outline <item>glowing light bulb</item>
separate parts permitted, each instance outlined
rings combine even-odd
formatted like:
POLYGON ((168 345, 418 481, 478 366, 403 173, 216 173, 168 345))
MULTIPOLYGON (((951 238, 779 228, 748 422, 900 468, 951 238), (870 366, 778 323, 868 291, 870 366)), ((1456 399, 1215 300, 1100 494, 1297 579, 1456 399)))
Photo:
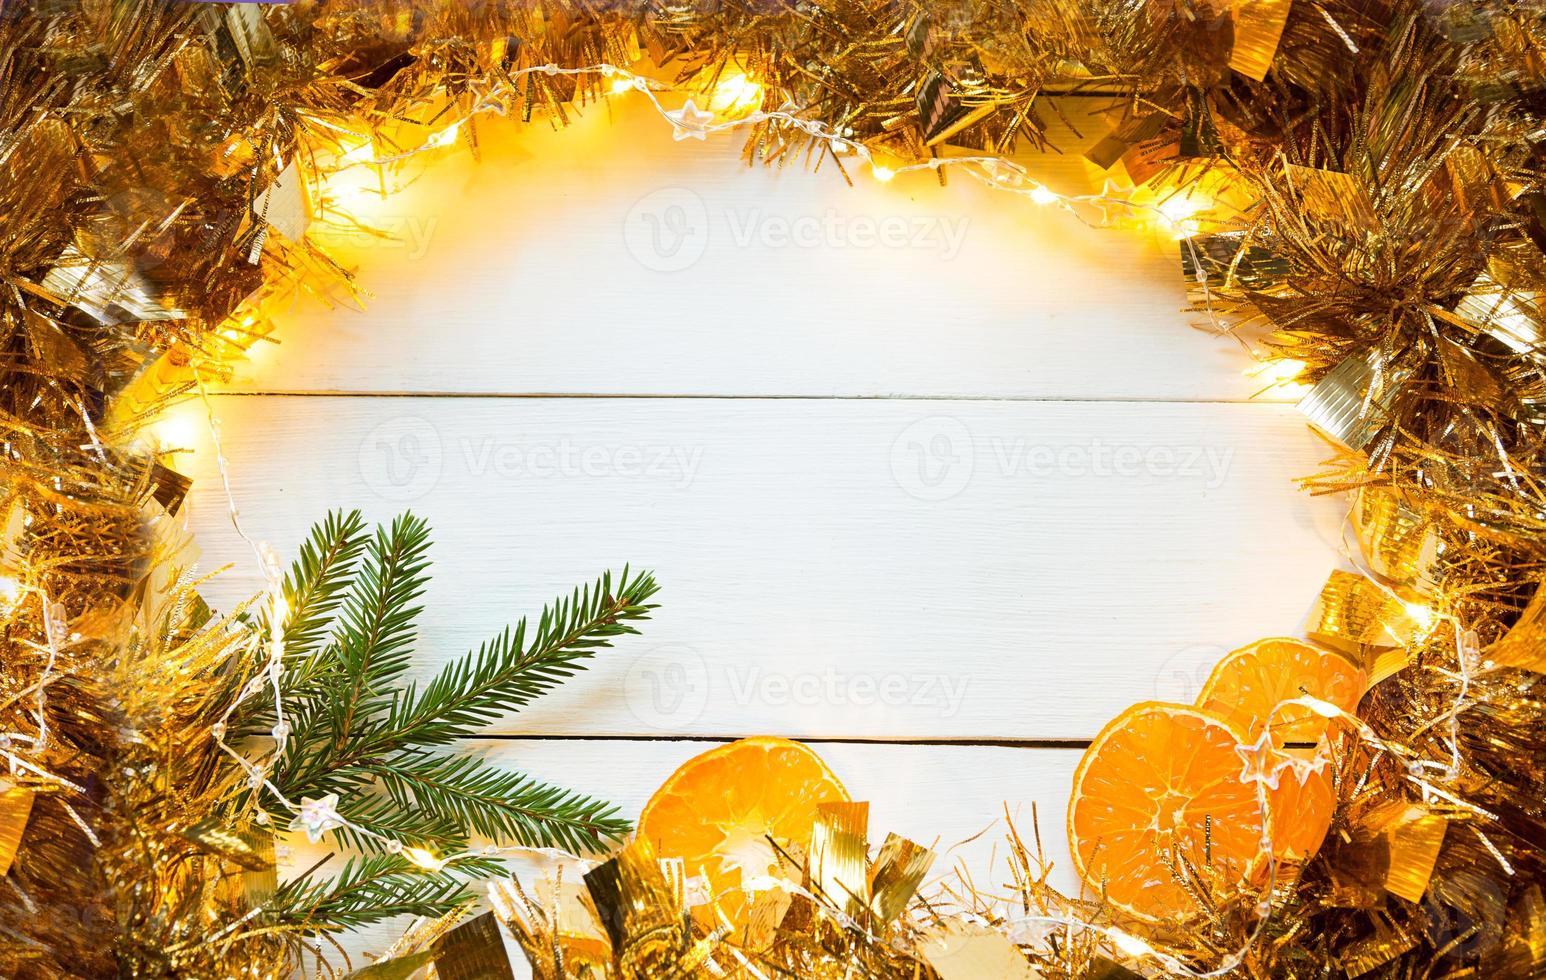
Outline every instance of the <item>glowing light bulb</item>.
POLYGON ((1138 937, 1123 932, 1115 931, 1110 934, 1114 944, 1120 951, 1134 957, 1143 957, 1155 955, 1155 950, 1147 943, 1138 937))
POLYGON ((1307 367, 1305 361, 1289 358, 1282 358, 1265 361, 1246 371, 1247 376, 1259 379, 1264 382, 1269 389, 1279 389, 1279 394, 1300 395, 1308 392, 1310 386, 1298 380, 1307 367))
POLYGON ((1208 204, 1191 196, 1175 195, 1157 205, 1157 209, 1170 226, 1170 230, 1177 241, 1198 233, 1201 229, 1200 222, 1192 220, 1194 215, 1206 210, 1208 204))
POLYGON ((8 611, 16 605, 21 593, 21 582, 12 575, 0 575, 0 611, 8 611))
POLYGON ((163 451, 184 451, 191 450, 196 446, 199 430, 193 409, 185 407, 171 410, 153 424, 150 428, 152 435, 163 451))
POLYGON ((426 142, 426 146, 443 147, 451 146, 455 141, 462 122, 458 121, 434 134, 426 142))
POLYGON ((419 847, 405 847, 402 853, 408 861, 418 867, 431 872, 440 872, 448 862, 444 859, 437 857, 429 851, 419 847))
POLYGON ((876 165, 872 167, 872 173, 875 179, 883 183, 892 180, 896 175, 896 171, 892 168, 881 165, 876 165))
POLYGON ((1435 617, 1434 612, 1429 606, 1413 602, 1404 602, 1404 607, 1407 614, 1419 628, 1425 631, 1432 627, 1435 617))
POLYGON ((722 111, 748 110, 761 104, 764 87, 740 71, 723 75, 715 85, 709 100, 710 107, 722 111))
POLYGON ((1060 198, 1057 194, 1044 186, 1038 185, 1030 189, 1029 196, 1033 203, 1040 205, 1046 205, 1057 202, 1060 198))
POLYGON ((1175 195, 1156 206, 1159 212, 1168 220, 1174 224, 1178 224, 1196 214, 1203 209, 1201 205, 1190 197, 1175 195))
POLYGON ((636 86, 632 78, 617 78, 611 84, 609 88, 610 94, 616 95, 620 95, 634 90, 636 86))

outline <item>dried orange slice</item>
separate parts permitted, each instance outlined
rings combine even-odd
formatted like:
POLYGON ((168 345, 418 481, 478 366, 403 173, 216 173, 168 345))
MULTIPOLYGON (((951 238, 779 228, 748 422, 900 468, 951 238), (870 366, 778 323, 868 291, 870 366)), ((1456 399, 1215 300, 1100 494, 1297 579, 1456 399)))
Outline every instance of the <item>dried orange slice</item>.
POLYGON ((1114 905, 1149 921, 1189 916, 1199 910, 1168 862, 1176 854, 1204 874, 1211 868, 1223 881, 1246 881, 1264 857, 1260 847, 1262 815, 1256 784, 1242 781, 1241 733, 1222 718, 1193 707, 1147 701, 1130 707, 1105 727, 1088 748, 1075 774, 1068 816, 1068 834, 1075 865, 1082 878, 1114 905))
MULTIPOLYGON (((1281 771, 1277 788, 1267 790, 1273 854, 1279 859, 1296 862, 1306 861, 1317 852, 1329 830, 1336 806, 1336 797, 1329 767, 1323 766, 1317 769, 1288 766, 1281 771)), ((1301 753, 1296 749, 1289 749, 1289 753, 1301 753)))
POLYGON ((661 857, 682 857, 689 875, 704 874, 713 896, 725 896, 720 907, 734 920, 746 907, 734 893, 745 881, 777 872, 781 862, 770 838, 798 856, 808 848, 819 802, 848 802, 847 789, 811 749, 784 738, 760 736, 729 743, 689 759, 652 796, 640 816, 637 834, 651 843, 661 857))
MULTIPOLYGON (((1230 653, 1215 665, 1195 704, 1222 717, 1254 741, 1261 733, 1279 703, 1308 695, 1353 712, 1367 685, 1365 672, 1341 656, 1290 638, 1265 639, 1230 653)), ((1330 721, 1301 706, 1291 705, 1278 710, 1272 722, 1274 740, 1279 744, 1294 743, 1313 745, 1325 735, 1330 721)))

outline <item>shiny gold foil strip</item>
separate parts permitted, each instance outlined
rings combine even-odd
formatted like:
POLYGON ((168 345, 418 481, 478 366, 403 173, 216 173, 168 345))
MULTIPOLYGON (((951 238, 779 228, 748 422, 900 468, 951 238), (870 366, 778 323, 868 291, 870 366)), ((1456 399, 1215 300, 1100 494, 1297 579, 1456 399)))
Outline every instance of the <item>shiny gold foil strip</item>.
POLYGON ((1312 639, 1354 657, 1360 665, 1368 667, 1378 653, 1408 644, 1419 627, 1404 603, 1369 579, 1353 573, 1337 570, 1331 574, 1312 610, 1307 635, 1312 639))
POLYGON ((310 194, 297 162, 292 160, 277 176, 272 184, 261 193, 255 202, 254 209, 265 221, 293 241, 299 241, 309 226, 311 218, 310 194))
POLYGON ((425 966, 433 962, 434 956, 433 951, 423 951, 418 953, 383 960, 347 974, 344 980, 409 980, 425 966))
POLYGON ((986 926, 963 920, 947 920, 926 931, 919 940, 918 949, 921 956, 942 980, 1039 980, 1041 975, 1005 935, 986 926))
POLYGON ((97 259, 87 256, 72 245, 67 247, 43 279, 42 287, 63 305, 73 306, 106 326, 138 321, 182 320, 188 315, 165 301, 155 287, 128 262, 120 259, 97 259))
POLYGON ((244 870, 242 877, 243 891, 248 907, 256 907, 264 903, 278 888, 277 869, 275 859, 275 843, 272 833, 255 830, 249 833, 248 841, 254 852, 256 859, 264 863, 256 867, 244 870))
POLYGON ((492 912, 486 912, 472 918, 450 930, 436 942, 433 948, 433 961, 438 980, 514 980, 514 976, 497 919, 492 912))
POLYGON ((1314 385, 1296 407, 1320 431, 1330 438, 1351 449, 1361 451, 1367 448, 1383 423, 1380 417, 1388 406, 1388 400, 1377 398, 1369 402, 1367 394, 1374 377, 1374 369, 1370 357, 1354 355, 1344 359, 1314 385))
POLYGON ((877 925, 886 926, 895 920, 906 908, 936 857, 932 851, 895 834, 888 835, 877 856, 870 874, 870 908, 877 925))
POLYGON ((1290 164, 1286 168, 1289 181, 1298 191, 1305 210, 1314 217, 1352 229, 1364 231, 1376 231, 1379 226, 1371 204, 1363 187, 1353 175, 1349 174, 1290 164))
POLYGON ((1538 326, 1542 317, 1541 311, 1530 298, 1505 292, 1489 294, 1468 293, 1455 310, 1479 325, 1483 333, 1494 338, 1517 354, 1532 354, 1542 350, 1543 339, 1538 326))
POLYGON ((25 787, 12 785, 0 790, 0 877, 8 873, 17 856, 31 813, 35 797, 34 791, 25 787))
POLYGON ((1384 883, 1387 891, 1414 904, 1420 902, 1427 890, 1449 824, 1445 818, 1413 806, 1384 831, 1388 845, 1389 861, 1384 883))
POLYGON ((1436 590, 1435 571, 1440 545, 1437 529, 1422 513, 1408 504, 1404 495, 1388 487, 1370 485, 1359 489, 1353 513, 1356 536, 1372 570, 1391 582, 1419 593, 1429 594, 1436 590))
POLYGON ((1234 43, 1231 50, 1229 64, 1230 68, 1259 82, 1264 80, 1278 49, 1280 41, 1292 4, 1292 0, 1236 0, 1233 8, 1234 20, 1234 43))
POLYGON ((590 870, 583 879, 613 949, 621 978, 648 977, 662 964, 676 964, 693 955, 688 950, 689 913, 683 904, 683 887, 676 873, 668 875, 647 839, 636 838, 610 860, 590 870))
POLYGON ((1383 927, 1379 927, 1374 935, 1350 944, 1339 958, 1346 976, 1352 978, 1363 976, 1379 968, 1415 946, 1417 942, 1415 937, 1383 927))
POLYGON ((865 802, 818 803, 816 820, 812 830, 810 856, 810 874, 814 887, 833 905, 843 909, 851 916, 860 916, 869 906, 867 862, 869 804, 865 802))
POLYGON ((206 850, 247 870, 260 871, 273 867, 272 836, 233 829, 218 818, 211 818, 194 825, 182 833, 183 837, 199 845, 206 850))
POLYGON ((1546 585, 1539 585, 1534 596, 1518 619, 1505 635, 1487 650, 1487 659, 1502 666, 1514 667, 1546 674, 1546 585))

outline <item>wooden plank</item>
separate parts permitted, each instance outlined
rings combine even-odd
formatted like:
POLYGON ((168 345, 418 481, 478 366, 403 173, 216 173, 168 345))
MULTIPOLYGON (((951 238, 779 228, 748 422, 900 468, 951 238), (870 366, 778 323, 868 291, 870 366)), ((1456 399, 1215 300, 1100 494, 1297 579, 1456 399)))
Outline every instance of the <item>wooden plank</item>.
MULTIPOLYGON (((860 172, 850 188, 832 166, 746 167, 738 135, 678 143, 636 94, 589 110, 565 131, 492 119, 478 127, 481 162, 453 149, 398 195, 384 201, 366 190, 380 183, 361 167, 325 196, 389 237, 371 236, 336 218, 316 222, 310 234, 355 269, 368 296, 363 314, 309 299, 279 305, 277 345, 260 349, 238 385, 252 391, 636 394, 843 397, 885 396, 1240 400, 1262 386, 1241 374, 1250 364, 1237 343, 1188 327, 1177 246, 1168 232, 1089 228, 1072 215, 1007 196, 962 175, 942 186, 931 175, 905 175, 885 185, 860 172)), ((1052 116, 1052 137, 1065 152, 1022 157, 1037 177, 1068 194, 1098 191, 1106 174, 1084 161, 1079 152, 1108 127, 1090 109, 1102 100, 1063 100, 1079 134, 1052 116)))
MULTIPOLYGON (((1080 754, 1076 751, 985 747, 816 744, 815 748, 849 788, 854 799, 871 801, 870 837, 876 845, 892 831, 938 850, 925 890, 965 869, 982 890, 999 893, 1010 879, 1006 864, 1006 809, 1026 841, 1032 840, 1032 804, 1036 804, 1045 856, 1052 864, 1051 883, 1071 894, 1078 886, 1068 858, 1064 817, 1071 778, 1080 754)), ((635 819, 652 793, 679 764, 713 744, 687 741, 589 742, 563 741, 504 741, 465 743, 465 750, 485 753, 491 761, 610 800, 635 819)), ((343 940, 357 967, 376 956, 401 934, 403 923, 397 921, 354 933, 343 940)), ((290 842, 285 868, 291 872, 308 867, 326 849, 309 847, 304 836, 290 842)), ((554 863, 533 859, 512 862, 523 876, 548 874, 554 863)), ((574 880, 574 867, 565 869, 565 880, 574 880)))
MULTIPOLYGON (((1205 667, 1230 647, 1296 630, 1336 557, 1343 505, 1298 492, 1292 480, 1315 470, 1325 449, 1290 407, 1261 405, 1013 402, 407 398, 228 396, 214 399, 246 528, 288 557, 310 524, 330 508, 360 506, 375 520, 411 507, 434 525, 437 564, 417 647, 426 673, 578 583, 625 562, 656 571, 664 586, 658 618, 558 694, 501 725, 502 731, 557 734, 749 734, 949 739, 1083 739, 1133 701, 1191 696, 1205 667)), ((207 591, 223 607, 258 585, 251 552, 232 532, 208 445, 181 466, 195 479, 187 513, 209 566, 237 563, 207 591)), ((201 444, 198 408, 174 417, 173 439, 201 444)))

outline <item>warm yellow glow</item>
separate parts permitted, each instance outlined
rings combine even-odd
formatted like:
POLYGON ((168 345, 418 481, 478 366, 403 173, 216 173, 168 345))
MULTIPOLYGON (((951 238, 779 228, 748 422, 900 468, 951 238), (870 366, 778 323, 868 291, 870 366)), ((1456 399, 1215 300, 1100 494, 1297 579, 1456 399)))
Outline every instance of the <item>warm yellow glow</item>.
POLYGON ((15 605, 21 594, 21 582, 11 575, 0 574, 0 611, 7 611, 15 605))
POLYGON ((1118 931, 1110 933, 1114 944, 1122 952, 1135 957, 1142 957, 1154 955, 1154 949, 1143 940, 1133 935, 1118 931))
POLYGON ((426 146, 443 147, 451 146, 455 142, 461 123, 457 122, 435 133, 426 140, 426 146))
POLYGON ((424 849, 416 847, 405 847, 402 853, 409 862, 427 871, 438 872, 446 866, 446 860, 437 857, 432 853, 424 849))
POLYGON ((341 141, 340 145, 346 147, 339 159, 342 164, 351 165, 369 164, 376 159, 376 151, 372 139, 368 137, 351 138, 347 140, 341 141))
POLYGON ((1040 205, 1046 205, 1054 203, 1060 199, 1058 195, 1054 192, 1042 185, 1037 185, 1030 190, 1029 196, 1033 203, 1040 205))
POLYGON ((761 105, 763 94, 763 87, 743 72, 736 71, 723 74, 714 86, 708 100, 708 108, 723 113, 751 110, 761 105))
POLYGON ((161 451, 191 451, 196 447, 201 430, 197 414, 197 408, 190 403, 170 410, 150 426, 150 431, 161 451))
POLYGON ((1175 194, 1156 206, 1159 211, 1172 224, 1178 225, 1187 219, 1192 217, 1204 209, 1204 205, 1189 195, 1175 194))
POLYGON ((630 78, 617 78, 611 84, 609 90, 612 95, 620 95, 635 90, 635 82, 630 78))
POLYGON ((881 182, 887 182, 893 179, 896 175, 896 171, 892 168, 880 165, 872 166, 873 177, 881 182))
POLYGON ((1435 619, 1434 612, 1428 605, 1412 602, 1405 602, 1404 606, 1406 613, 1419 628, 1425 631, 1431 628, 1435 619))

